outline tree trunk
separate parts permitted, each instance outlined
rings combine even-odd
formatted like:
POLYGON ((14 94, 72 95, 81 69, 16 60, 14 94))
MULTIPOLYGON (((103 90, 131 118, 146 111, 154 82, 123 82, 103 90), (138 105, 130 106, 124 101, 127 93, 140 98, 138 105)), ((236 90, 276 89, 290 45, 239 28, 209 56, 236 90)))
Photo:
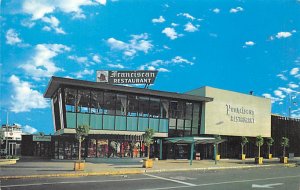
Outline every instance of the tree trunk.
POLYGON ((79 137, 79 152, 78 150, 79 158, 78 156, 80 162, 81 160, 81 137, 79 137))
POLYGON ((148 160, 150 157, 150 145, 149 143, 147 152, 148 160))
POLYGON ((241 145, 242 152, 242 156, 244 153, 244 147, 245 146, 241 145))
POLYGON ((285 157, 285 146, 283 146, 283 157, 285 157))
POLYGON ((259 150, 258 156, 260 159, 260 146, 258 146, 259 150))
POLYGON ((268 153, 270 156, 270 146, 268 146, 268 153))

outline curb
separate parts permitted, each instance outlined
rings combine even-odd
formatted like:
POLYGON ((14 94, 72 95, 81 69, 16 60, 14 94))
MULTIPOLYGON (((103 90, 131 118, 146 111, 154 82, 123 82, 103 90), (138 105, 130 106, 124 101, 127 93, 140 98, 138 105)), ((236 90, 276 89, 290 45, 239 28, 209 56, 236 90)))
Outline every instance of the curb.
POLYGON ((197 168, 192 168, 172 169, 160 169, 152 170, 150 169, 134 170, 112 171, 94 172, 70 173, 50 174, 35 175, 15 176, 0 176, 0 180, 15 179, 23 179, 38 178, 59 177, 73 177, 92 176, 96 176, 117 175, 122 175, 135 174, 154 173, 169 172, 190 171, 209 171, 216 170, 237 169, 255 168, 270 167, 280 166, 289 167, 294 167, 298 166, 294 163, 290 164, 284 164, 276 165, 278 164, 260 165, 240 166, 217 167, 197 168))

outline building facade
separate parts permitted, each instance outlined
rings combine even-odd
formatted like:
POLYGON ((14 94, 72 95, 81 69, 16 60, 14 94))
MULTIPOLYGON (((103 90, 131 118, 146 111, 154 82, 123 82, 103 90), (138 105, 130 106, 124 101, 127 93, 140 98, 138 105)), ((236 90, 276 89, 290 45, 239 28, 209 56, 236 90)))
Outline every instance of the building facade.
MULTIPOLYGON (((279 156, 278 139, 283 123, 279 122, 280 117, 271 116, 271 101, 265 98, 218 89, 210 87, 205 87, 190 91, 184 94, 137 88, 64 78, 52 77, 44 96, 51 99, 53 119, 55 134, 51 140, 51 157, 57 159, 78 159, 78 143, 75 137, 75 129, 80 125, 88 125, 91 129, 88 136, 83 143, 82 150, 82 156, 87 158, 138 157, 145 157, 147 150, 143 142, 143 135, 146 129, 150 128, 154 130, 154 143, 150 149, 150 156, 162 159, 187 159, 191 153, 191 144, 184 142, 185 138, 195 137, 203 139, 220 135, 225 142, 218 145, 219 152, 223 158, 238 158, 241 151, 241 135, 249 138, 250 142, 246 145, 245 150, 247 157, 254 157, 257 153, 257 147, 255 147, 255 137, 260 135, 264 137, 275 137, 274 154, 279 156), (171 138, 182 138, 180 143, 170 143, 171 138)), ((202 159, 213 158, 213 142, 203 140, 196 143, 194 155, 200 154, 202 159)), ((297 155, 299 151, 299 147, 289 148, 297 155)), ((293 129, 297 131, 300 127, 298 122, 293 129)), ((290 142, 296 143, 297 139, 290 142)))
POLYGON ((0 129, 1 136, 3 137, 3 142, 1 146, 1 152, 0 150, 1 155, 11 155, 9 156, 19 155, 21 154, 20 150, 20 146, 22 137, 22 131, 20 126, 14 124, 12 125, 2 125, 2 127, 0 129))

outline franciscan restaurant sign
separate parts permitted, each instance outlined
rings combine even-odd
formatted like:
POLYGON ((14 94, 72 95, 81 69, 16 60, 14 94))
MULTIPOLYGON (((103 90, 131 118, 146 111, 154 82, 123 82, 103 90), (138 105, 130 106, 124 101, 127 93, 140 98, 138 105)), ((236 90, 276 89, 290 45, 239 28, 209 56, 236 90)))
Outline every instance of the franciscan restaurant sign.
POLYGON ((112 84, 153 84, 157 75, 157 71, 146 71, 142 70, 132 71, 107 71, 99 70, 101 71, 97 71, 97 82, 102 82, 112 84))

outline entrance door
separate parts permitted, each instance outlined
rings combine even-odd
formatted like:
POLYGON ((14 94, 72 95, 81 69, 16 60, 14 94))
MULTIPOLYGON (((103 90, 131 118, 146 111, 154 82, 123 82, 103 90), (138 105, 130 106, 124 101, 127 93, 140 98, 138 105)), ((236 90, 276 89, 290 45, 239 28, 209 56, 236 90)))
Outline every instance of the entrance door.
POLYGON ((8 147, 8 151, 9 155, 16 155, 16 143, 10 142, 8 147))

